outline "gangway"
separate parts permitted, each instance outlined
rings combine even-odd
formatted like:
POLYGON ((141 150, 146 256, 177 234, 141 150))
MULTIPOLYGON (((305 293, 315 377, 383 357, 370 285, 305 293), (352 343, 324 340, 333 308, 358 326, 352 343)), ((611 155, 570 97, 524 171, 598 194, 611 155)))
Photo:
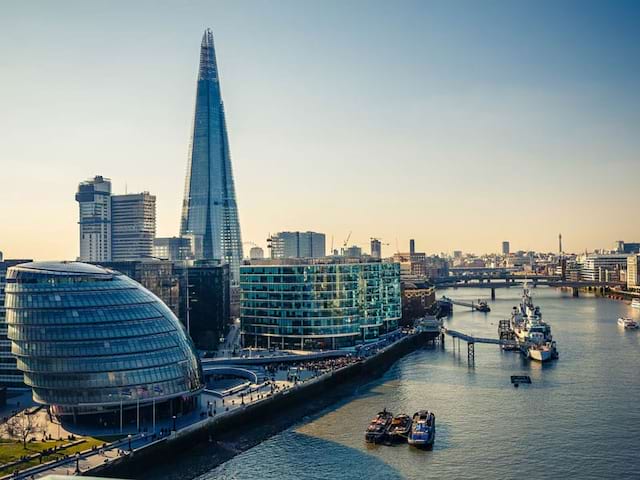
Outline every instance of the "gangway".
POLYGON ((474 349, 476 343, 492 344, 499 345, 506 349, 510 349, 517 348, 518 344, 514 339, 508 339, 504 338, 498 339, 483 337, 478 337, 470 335, 454 330, 449 329, 445 327, 441 327, 441 333, 444 335, 448 335, 454 339, 454 347, 455 345, 455 339, 458 339, 458 346, 461 340, 467 342, 468 364, 473 366, 475 363, 475 354, 474 349))

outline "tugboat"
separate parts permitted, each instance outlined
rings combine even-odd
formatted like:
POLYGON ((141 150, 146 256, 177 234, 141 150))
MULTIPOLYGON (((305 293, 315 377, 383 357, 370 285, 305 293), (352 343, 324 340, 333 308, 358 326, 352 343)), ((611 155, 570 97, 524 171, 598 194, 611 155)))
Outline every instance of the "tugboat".
POLYGON ((411 430, 409 434, 408 441, 409 444, 422 449, 431 449, 434 443, 436 431, 435 414, 426 410, 422 410, 414 414, 411 430))
POLYGON ((619 326, 621 326, 625 328, 626 329, 638 329, 639 327, 638 323, 632 319, 630 318, 624 317, 620 317, 617 322, 619 326))
POLYGON ((385 409, 383 411, 379 412, 369 425, 365 433, 365 440, 369 443, 381 443, 385 438, 387 430, 393 419, 393 414, 385 409))
POLYGON ((393 419, 387 430, 387 436, 389 441, 393 443, 398 443, 406 441, 410 433, 412 425, 412 418, 405 414, 401 414, 393 418, 393 419))

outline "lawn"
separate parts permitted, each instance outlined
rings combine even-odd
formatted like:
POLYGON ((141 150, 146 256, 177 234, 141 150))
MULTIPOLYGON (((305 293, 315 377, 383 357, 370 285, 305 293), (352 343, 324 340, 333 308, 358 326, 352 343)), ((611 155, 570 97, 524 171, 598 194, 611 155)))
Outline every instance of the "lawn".
MULTIPOLYGON (((21 442, 17 442, 3 439, 0 442, 0 476, 12 472, 17 467, 6 468, 2 468, 2 465, 16 460, 23 456, 34 454, 53 447, 62 445, 70 442, 69 440, 40 442, 28 442, 25 450, 21 442)), ((88 437, 78 439, 84 441, 80 444, 59 450, 43 458, 44 462, 59 458, 65 455, 71 455, 90 448, 93 446, 99 446, 106 442, 104 439, 99 439, 88 437)), ((40 463, 38 458, 26 462, 19 465, 18 469, 22 470, 26 468, 40 463)))

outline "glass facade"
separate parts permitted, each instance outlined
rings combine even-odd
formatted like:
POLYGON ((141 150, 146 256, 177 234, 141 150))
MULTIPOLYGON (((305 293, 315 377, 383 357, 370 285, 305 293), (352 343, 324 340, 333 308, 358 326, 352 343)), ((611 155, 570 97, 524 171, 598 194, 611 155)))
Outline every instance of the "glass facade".
POLYGON ((202 389, 202 370, 192 343, 175 315, 155 295, 125 275, 93 265, 73 262, 38 262, 24 264, 10 268, 7 273, 6 302, 8 334, 19 369, 23 372, 25 383, 32 388, 35 401, 52 406, 56 414, 92 413, 121 403, 142 405, 179 397, 190 397, 202 389))
POLYGON ((230 264, 232 280, 237 285, 239 266, 243 257, 240 230, 224 109, 221 96, 218 71, 212 34, 211 30, 206 30, 201 43, 200 64, 197 87, 193 134, 190 148, 181 221, 181 236, 191 238, 193 251, 196 259, 220 260, 230 264))
POLYGON ((400 266, 396 263, 326 263, 292 265, 263 265, 243 266, 240 270, 241 305, 241 319, 245 345, 252 346, 286 348, 336 348, 353 345, 359 342, 377 339, 380 335, 396 329, 401 315, 400 266))

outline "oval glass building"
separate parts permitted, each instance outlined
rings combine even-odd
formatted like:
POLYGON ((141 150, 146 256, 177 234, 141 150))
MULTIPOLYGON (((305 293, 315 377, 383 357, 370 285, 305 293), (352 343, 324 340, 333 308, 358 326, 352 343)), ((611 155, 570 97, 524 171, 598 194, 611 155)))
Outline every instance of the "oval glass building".
POLYGON ((159 298, 125 275, 93 265, 75 262, 34 262, 12 267, 7 272, 6 299, 8 334, 19 369, 24 373, 24 382, 32 388, 35 402, 50 405, 55 415, 93 414, 116 409, 133 409, 138 411, 152 404, 155 419, 155 409, 171 415, 193 408, 197 402, 197 393, 203 388, 202 369, 192 343, 178 319, 159 298))

